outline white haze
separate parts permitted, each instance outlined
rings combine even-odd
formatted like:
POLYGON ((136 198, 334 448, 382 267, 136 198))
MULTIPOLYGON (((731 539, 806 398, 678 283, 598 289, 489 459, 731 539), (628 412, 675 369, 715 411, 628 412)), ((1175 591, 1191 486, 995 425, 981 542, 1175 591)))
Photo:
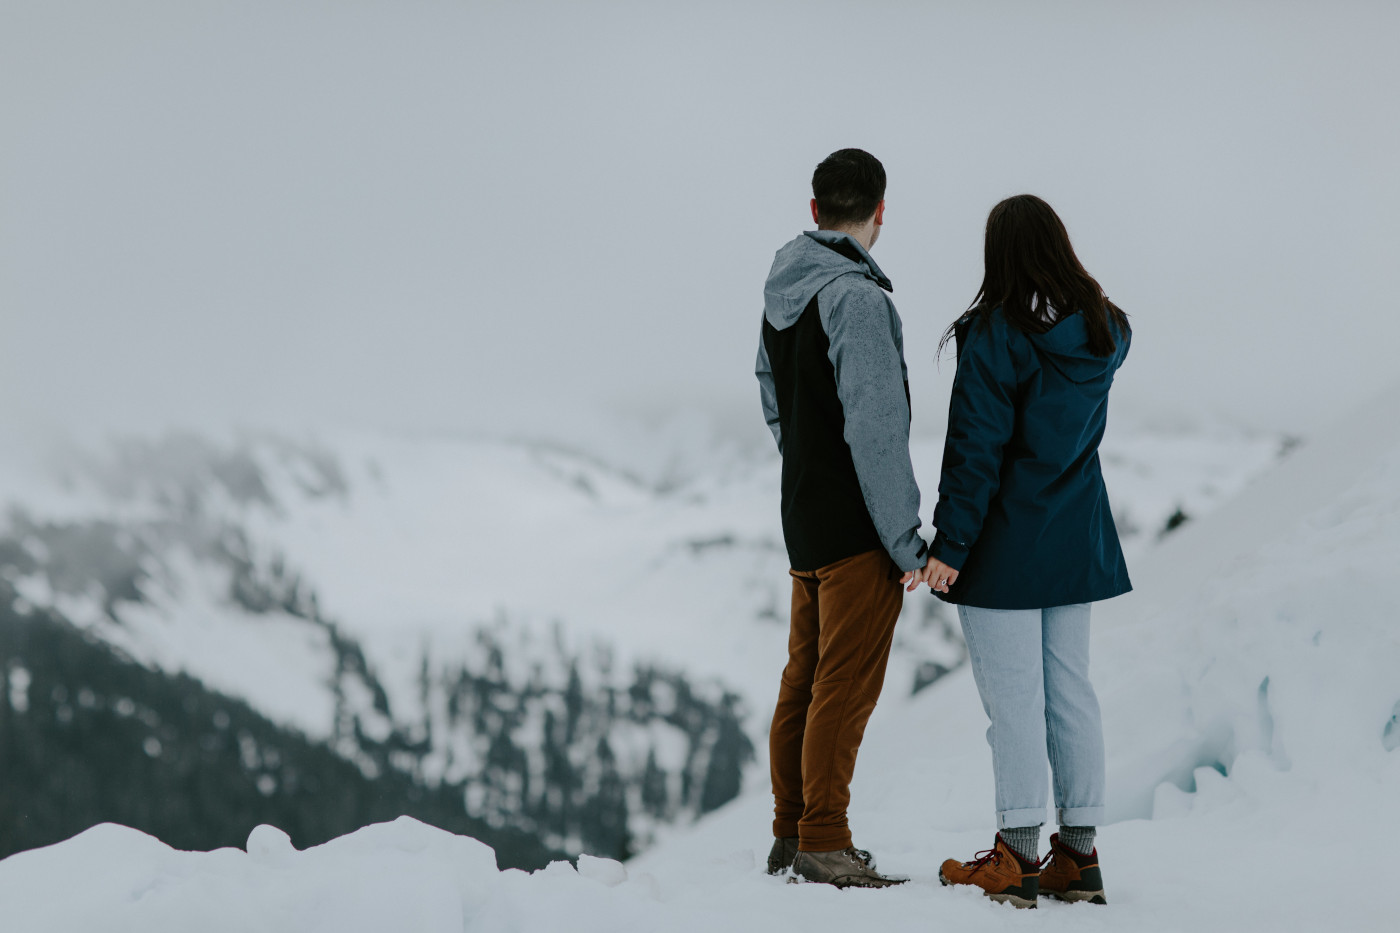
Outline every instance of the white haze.
POLYGON ((762 438, 751 369, 764 278, 774 249, 807 226, 810 170, 830 150, 854 144, 876 153, 890 172, 888 224, 874 253, 896 283, 919 424, 929 430, 943 415, 952 366, 932 362, 939 332, 976 292, 985 211, 1005 195, 1032 190, 1060 209, 1086 265, 1133 316, 1138 339, 1115 398, 1118 412, 1174 420, 1212 418, 1303 433, 1400 376, 1391 272, 1400 242, 1398 5, 1386 3, 989 3, 559 4, 435 2, 0 2, 0 423, 32 428, 147 428, 175 423, 568 433, 601 410, 651 418, 697 411, 744 438, 762 438))

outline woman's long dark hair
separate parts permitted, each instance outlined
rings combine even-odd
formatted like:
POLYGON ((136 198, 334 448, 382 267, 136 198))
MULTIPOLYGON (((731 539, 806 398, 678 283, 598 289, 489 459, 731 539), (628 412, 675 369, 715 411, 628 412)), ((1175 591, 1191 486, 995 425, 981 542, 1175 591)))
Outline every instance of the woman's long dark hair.
POLYGON ((987 220, 984 249, 984 280, 970 308, 942 334, 938 356, 961 324, 974 322, 1000 306, 1009 324, 1025 333, 1044 333, 1054 324, 1044 305, 1046 301, 1061 316, 1081 312, 1087 325, 1089 352, 1105 358, 1116 350, 1115 326, 1119 333, 1129 332, 1128 315, 1107 299, 1097 281, 1090 276, 1076 257, 1064 224, 1046 201, 1027 193, 1003 200, 992 209, 987 220))

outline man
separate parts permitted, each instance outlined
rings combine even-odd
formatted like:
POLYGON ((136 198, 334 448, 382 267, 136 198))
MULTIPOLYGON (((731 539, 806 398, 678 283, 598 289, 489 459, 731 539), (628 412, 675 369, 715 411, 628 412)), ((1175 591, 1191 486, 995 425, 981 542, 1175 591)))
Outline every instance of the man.
POLYGON ((919 495, 908 450, 910 410, 900 319, 888 295, 892 285, 868 253, 883 227, 885 173, 880 161, 860 149, 843 149, 824 159, 813 174, 812 216, 819 229, 798 236, 777 253, 765 287, 765 310, 756 368, 763 410, 782 457, 782 518, 793 583, 789 653, 770 734, 771 772, 775 802, 774 841, 767 868, 773 875, 790 868, 803 879, 845 886, 883 887, 905 881, 878 874, 868 852, 854 848, 847 822, 849 788, 860 742, 882 686, 895 623, 902 605, 901 582, 916 586, 926 580, 926 545, 919 535, 919 495))

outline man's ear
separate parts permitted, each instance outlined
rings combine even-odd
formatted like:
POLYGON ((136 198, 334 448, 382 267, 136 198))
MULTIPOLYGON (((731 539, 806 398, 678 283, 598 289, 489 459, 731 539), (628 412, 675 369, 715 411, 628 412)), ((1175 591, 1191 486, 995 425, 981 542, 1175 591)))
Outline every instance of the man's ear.
POLYGON ((817 208, 817 202, 814 197, 810 202, 811 215, 814 223, 820 225, 817 208))
POLYGON ((885 207, 885 202, 882 198, 878 204, 874 217, 874 224, 878 226, 883 226, 883 214, 885 207))

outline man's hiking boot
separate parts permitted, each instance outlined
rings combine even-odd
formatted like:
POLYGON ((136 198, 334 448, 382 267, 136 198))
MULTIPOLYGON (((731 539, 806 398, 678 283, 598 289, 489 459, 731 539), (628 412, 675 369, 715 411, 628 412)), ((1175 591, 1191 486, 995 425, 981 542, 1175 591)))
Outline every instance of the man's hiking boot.
POLYGON ((829 884, 839 888, 854 887, 881 888, 905 883, 909 878, 882 875, 875 870, 873 859, 868 852, 851 847, 846 849, 823 852, 797 852, 792 863, 793 881, 803 881, 829 884))
POLYGON ((1000 903, 1009 903, 1018 908, 1036 908, 1039 889, 1039 862, 1025 860, 998 835, 993 849, 977 853, 973 861, 961 862, 951 859, 944 862, 938 875, 943 885, 971 885, 981 888, 988 897, 1000 903))
POLYGON ((1085 901, 1104 906, 1106 902, 1096 849, 1087 854, 1082 854, 1062 843, 1057 832, 1050 837, 1051 848, 1048 865, 1041 871, 1039 878, 1039 895, 1071 902, 1085 901))
POLYGON ((775 837, 774 841, 767 860, 767 874, 772 875, 781 874, 791 867, 794 858, 798 850, 799 838, 793 835, 792 837, 775 837))
MULTIPOLYGON (((799 836, 776 837, 767 859, 767 874, 772 875, 778 875, 790 869, 799 847, 799 836)), ((875 860, 871 853, 862 849, 854 849, 855 854, 869 869, 874 870, 875 866, 875 860)))

